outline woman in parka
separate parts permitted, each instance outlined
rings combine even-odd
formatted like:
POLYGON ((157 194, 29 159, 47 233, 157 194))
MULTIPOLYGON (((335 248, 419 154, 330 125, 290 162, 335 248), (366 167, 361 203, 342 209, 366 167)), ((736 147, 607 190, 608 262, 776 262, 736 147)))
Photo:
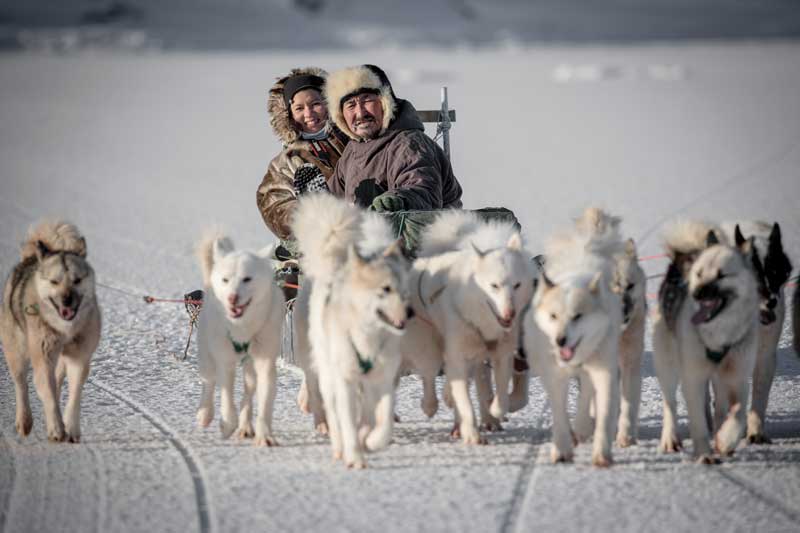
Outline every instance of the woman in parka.
POLYGON ((319 68, 309 67, 293 70, 287 75, 278 79, 270 90, 268 100, 268 111, 273 130, 283 144, 281 152, 273 158, 257 191, 257 205, 266 225, 281 241, 282 249, 278 253, 279 259, 293 258, 295 249, 289 225, 298 196, 308 187, 313 189, 314 180, 307 186, 308 178, 321 173, 324 180, 318 180, 322 183, 330 177, 348 139, 328 119, 328 109, 322 93, 327 73, 319 68))

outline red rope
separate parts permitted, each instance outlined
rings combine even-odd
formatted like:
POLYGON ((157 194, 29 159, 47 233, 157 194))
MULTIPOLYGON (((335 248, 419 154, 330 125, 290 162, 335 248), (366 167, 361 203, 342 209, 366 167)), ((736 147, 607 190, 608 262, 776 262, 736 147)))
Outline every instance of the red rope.
POLYGON ((646 261, 656 259, 666 258, 669 256, 666 254, 658 254, 656 255, 646 256, 638 258, 639 261, 646 261))

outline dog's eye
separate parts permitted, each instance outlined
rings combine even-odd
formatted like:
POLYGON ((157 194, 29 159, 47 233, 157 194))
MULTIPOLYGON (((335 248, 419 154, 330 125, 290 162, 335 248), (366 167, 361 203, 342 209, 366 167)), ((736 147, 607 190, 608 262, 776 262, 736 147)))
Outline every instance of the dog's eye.
POLYGON ((492 289, 498 290, 500 288, 498 284, 496 283, 492 283, 491 286, 492 289))
POLYGON ((77 285, 81 283, 82 279, 83 278, 76 278, 73 282, 74 285, 77 285))
POLYGON ((635 285, 633 283, 629 283, 626 288, 625 290, 628 291, 630 291, 634 289, 635 285))
POLYGON ((59 281, 57 280, 51 280, 53 279, 49 280, 52 286, 53 284, 54 286, 59 284, 59 281))
POLYGON ((721 271, 719 271, 717 275, 717 280, 721 280, 729 276, 721 271))
POLYGON ((222 282, 224 283, 228 283, 229 279, 227 278, 222 278, 222 282))
POLYGON ((392 292, 392 287, 388 285, 382 287, 382 290, 384 294, 388 294, 392 292))
POLYGON ((550 315, 550 319, 554 321, 558 319, 558 317, 556 313, 551 313, 550 315))
POLYGON ((579 313, 575 315, 574 314, 573 321, 575 321, 579 320, 582 316, 582 315, 583 314, 579 313))
POLYGON ((242 279, 243 283, 248 283, 253 279, 250 277, 246 277, 242 279))
POLYGON ((513 289, 516 290, 520 288, 521 284, 521 282, 516 282, 518 283, 514 284, 513 289))

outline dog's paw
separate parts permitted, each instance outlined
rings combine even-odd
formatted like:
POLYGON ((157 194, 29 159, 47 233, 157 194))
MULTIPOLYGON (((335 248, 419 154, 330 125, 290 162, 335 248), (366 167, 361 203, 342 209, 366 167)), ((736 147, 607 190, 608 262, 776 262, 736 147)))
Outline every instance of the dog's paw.
POLYGON ((662 437, 662 438, 658 446, 658 451, 661 453, 676 453, 682 450, 683 448, 681 440, 675 436, 670 437, 662 437))
POLYGON ((66 433, 62 424, 58 424, 53 427, 48 428, 47 435, 49 441, 54 442, 63 442, 66 437, 66 433))
POLYGON ((271 436, 259 436, 254 441, 254 445, 257 447, 272 447, 279 446, 279 444, 275 438, 271 436))
POLYGON ((454 425, 450 432, 450 437, 454 439, 460 439, 461 437, 461 432, 459 424, 454 424, 454 425))
POLYGON ((748 444, 757 444, 761 445, 766 444, 771 444, 772 442, 770 438, 766 434, 762 433, 757 433, 753 434, 747 435, 747 440, 748 444))
POLYGON ((483 445, 487 444, 487 440, 474 428, 470 429, 472 430, 462 431, 462 438, 463 444, 468 446, 475 445, 483 445))
POLYGON ((66 435, 66 442, 73 443, 80 443, 81 436, 80 433, 74 434, 68 432, 66 435))
POLYGON ((716 465, 721 463, 720 459, 710 454, 702 454, 695 459, 695 464, 706 465, 716 465))
POLYGON ((213 409, 205 408, 199 408, 196 415, 198 426, 202 428, 209 426, 213 419, 214 415, 213 409))
POLYGON ((327 422, 323 420, 315 424, 315 431, 321 435, 328 435, 329 432, 327 422))
POLYGON ((567 452, 558 450, 554 445, 551 449, 551 460, 554 464, 563 463, 571 463, 573 460, 573 454, 571 451, 567 452))
POLYGON ((220 429, 223 439, 227 439, 231 437, 231 436, 237 428, 236 424, 232 422, 226 422, 222 419, 220 422, 220 429))
POLYGON ((423 412, 428 418, 432 418, 436 413, 438 409, 438 401, 435 397, 431 400, 427 400, 424 396, 421 402, 421 407, 423 412))
POLYGON ((637 440, 631 436, 626 434, 618 434, 616 440, 617 445, 622 448, 626 448, 635 445, 637 442, 637 440))
POLYGON ((492 418, 481 423, 480 428, 481 430, 491 432, 500 432, 504 430, 500 421, 496 419, 492 418))
POLYGON ((249 424, 245 425, 240 425, 236 432, 236 437, 239 439, 245 439, 254 438, 255 434, 253 427, 249 424))
POLYGON ((596 453, 598 454, 593 454, 592 459, 592 466, 600 468, 607 468, 609 467, 614 463, 610 455, 606 455, 601 453, 596 453))
POLYGON ((30 433, 32 429, 33 425, 33 419, 31 413, 27 412, 25 415, 17 417, 15 427, 18 434, 23 437, 27 437, 30 433))
POLYGON ((347 462, 347 468, 353 470, 362 470, 367 468, 367 462, 362 458, 358 458, 347 462))

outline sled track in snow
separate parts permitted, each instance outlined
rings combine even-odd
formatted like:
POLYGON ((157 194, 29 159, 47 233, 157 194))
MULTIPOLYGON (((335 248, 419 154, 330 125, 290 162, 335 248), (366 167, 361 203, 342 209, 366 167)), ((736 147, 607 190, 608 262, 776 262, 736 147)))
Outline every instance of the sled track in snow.
POLYGON ((207 484, 204 474, 189 448, 177 434, 162 420, 142 405, 116 390, 93 379, 88 379, 88 383, 100 389, 131 408, 141 415, 167 437, 169 441, 182 457, 190 473, 194 487, 195 496, 199 522, 199 529, 201 533, 212 533, 217 531, 217 524, 211 508, 206 488, 207 484))
POLYGON ((729 482, 751 495, 755 500, 759 500, 786 517, 791 521, 796 523, 800 523, 800 514, 787 507, 784 503, 761 490, 748 481, 741 475, 735 473, 724 469, 720 466, 714 467, 714 472, 729 482))

